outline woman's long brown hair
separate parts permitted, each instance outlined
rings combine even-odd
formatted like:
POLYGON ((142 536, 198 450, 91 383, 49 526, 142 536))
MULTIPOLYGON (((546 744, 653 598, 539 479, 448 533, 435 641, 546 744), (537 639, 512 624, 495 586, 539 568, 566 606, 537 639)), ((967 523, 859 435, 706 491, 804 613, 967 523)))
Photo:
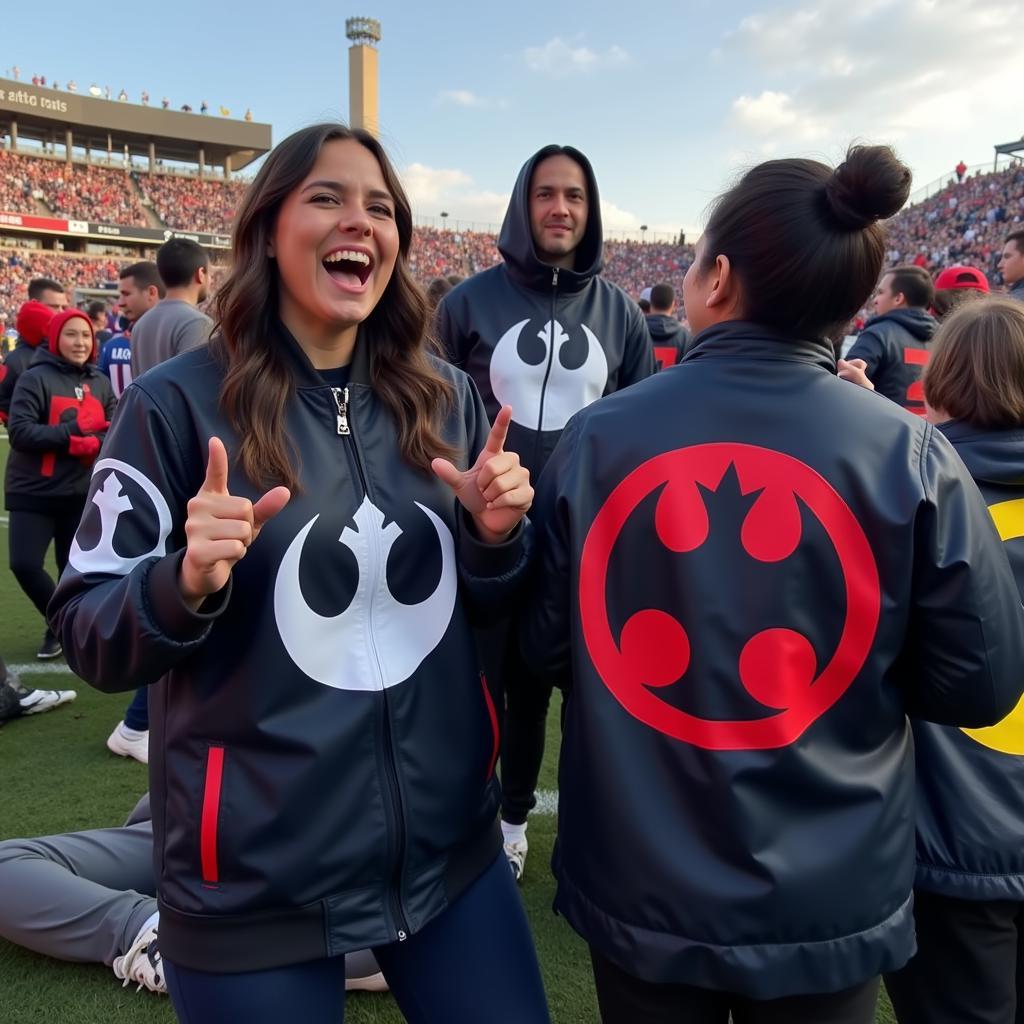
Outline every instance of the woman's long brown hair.
POLYGON ((375 155, 394 203, 400 245, 394 271, 377 305, 359 329, 359 344, 369 345, 370 383, 395 420, 400 450, 407 461, 428 473, 432 457, 452 457, 458 453, 439 436, 438 423, 454 402, 454 389, 430 363, 427 338, 428 308, 424 294, 410 274, 407 261, 412 235, 411 207, 397 175, 379 142, 367 132, 328 122, 299 130, 275 147, 247 191, 237 215, 233 235, 233 267, 216 298, 215 350, 226 360, 226 371, 220 393, 220 406, 241 439, 240 461, 247 478, 261 485, 283 484, 298 489, 297 455, 285 435, 285 409, 294 391, 294 378, 274 336, 278 310, 278 280, 274 262, 267 253, 282 202, 310 173, 325 142, 354 139, 375 155))

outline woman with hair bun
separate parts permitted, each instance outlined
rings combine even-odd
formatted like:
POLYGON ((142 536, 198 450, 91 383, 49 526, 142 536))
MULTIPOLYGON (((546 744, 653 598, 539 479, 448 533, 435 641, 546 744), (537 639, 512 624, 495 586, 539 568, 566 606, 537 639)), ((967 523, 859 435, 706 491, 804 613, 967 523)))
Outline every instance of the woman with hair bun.
POLYGON ((811 160, 776 160, 755 167, 716 202, 683 288, 695 344, 679 365, 589 407, 571 419, 538 487, 541 571, 522 626, 523 653, 536 670, 571 674, 561 755, 556 908, 589 943, 603 1022, 662 1022, 871 1024, 881 974, 904 964, 914 952, 914 766, 908 714, 952 725, 981 726, 1000 720, 1020 698, 1024 620, 1014 580, 983 501, 960 459, 935 428, 872 392, 839 380, 829 337, 861 307, 879 278, 885 247, 881 220, 897 212, 908 195, 911 174, 888 147, 854 147, 836 170, 811 160))

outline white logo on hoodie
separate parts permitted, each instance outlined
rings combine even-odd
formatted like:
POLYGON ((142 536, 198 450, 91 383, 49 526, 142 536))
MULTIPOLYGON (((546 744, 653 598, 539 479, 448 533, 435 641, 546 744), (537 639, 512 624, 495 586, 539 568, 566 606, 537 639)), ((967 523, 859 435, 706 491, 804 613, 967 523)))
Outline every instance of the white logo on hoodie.
POLYGON ((523 361, 518 353, 518 341, 524 327, 530 322, 529 318, 512 325, 500 338, 492 354, 489 371, 492 390, 500 405, 512 405, 514 422, 532 430, 536 430, 551 431, 563 429, 572 415, 602 396, 608 381, 608 365, 605 353, 597 337, 586 324, 580 325, 588 344, 587 358, 579 368, 570 369, 561 364, 560 351, 570 337, 557 320, 548 322, 537 334, 545 346, 545 358, 535 366, 523 361), (543 394, 543 421, 540 415, 543 394))

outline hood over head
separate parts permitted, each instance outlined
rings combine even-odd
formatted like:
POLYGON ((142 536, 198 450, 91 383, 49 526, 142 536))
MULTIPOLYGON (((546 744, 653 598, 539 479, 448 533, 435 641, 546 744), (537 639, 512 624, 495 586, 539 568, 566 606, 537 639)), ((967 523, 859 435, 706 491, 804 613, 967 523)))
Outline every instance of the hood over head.
POLYGON ((584 234, 575 252, 575 262, 573 270, 559 270, 559 289, 566 291, 579 290, 601 271, 603 260, 603 235, 598 187, 590 161, 578 150, 570 146, 548 145, 539 150, 523 166, 518 175, 498 238, 498 248, 514 278, 526 286, 538 289, 550 287, 552 277, 552 266, 541 261, 535 246, 530 223, 529 198, 531 180, 538 164, 549 157, 560 155, 568 156, 582 168, 587 185, 588 218, 584 234))

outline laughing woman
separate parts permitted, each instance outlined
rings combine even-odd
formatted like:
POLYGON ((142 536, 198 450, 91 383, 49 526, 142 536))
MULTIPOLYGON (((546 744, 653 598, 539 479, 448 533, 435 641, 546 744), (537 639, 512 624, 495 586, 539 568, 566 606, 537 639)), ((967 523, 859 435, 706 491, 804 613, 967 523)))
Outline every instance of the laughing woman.
POLYGON ((219 295, 219 331, 208 350, 189 352, 153 370, 123 395, 72 556, 51 610, 75 672, 109 692, 153 682, 151 764, 161 948, 175 1010, 183 1022, 281 1021, 298 1011, 306 1022, 342 1020, 345 952, 371 945, 408 1021, 547 1021, 547 1011, 529 931, 500 847, 494 711, 478 674, 469 620, 510 601, 527 567, 531 487, 516 455, 502 450, 510 409, 490 427, 470 379, 426 354, 426 303, 406 268, 412 228, 408 201, 383 150, 371 135, 328 123, 300 131, 276 147, 253 183, 236 220, 233 271, 219 295), (457 958, 465 985, 451 986, 449 967, 457 958))

